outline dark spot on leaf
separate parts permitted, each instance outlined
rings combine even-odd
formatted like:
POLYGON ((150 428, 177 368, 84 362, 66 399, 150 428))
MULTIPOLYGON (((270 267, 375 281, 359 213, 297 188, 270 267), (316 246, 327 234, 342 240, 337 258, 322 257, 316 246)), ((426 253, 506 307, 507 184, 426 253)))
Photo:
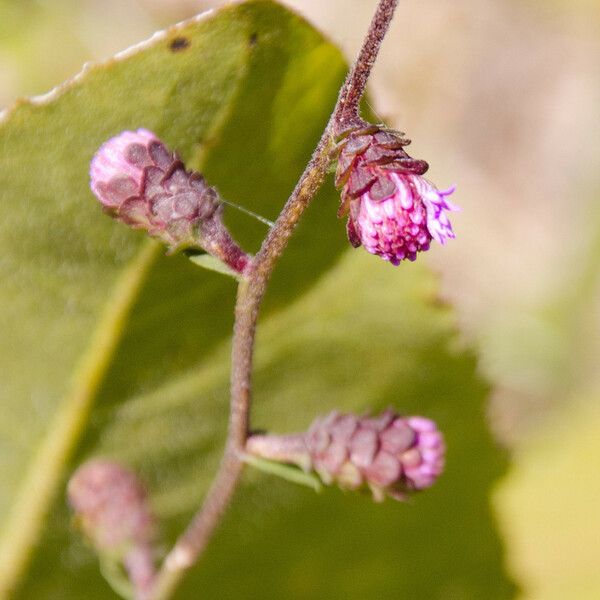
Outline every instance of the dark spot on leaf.
POLYGON ((255 46, 256 46, 258 39, 258 34, 256 33, 254 33, 250 35, 249 40, 249 45, 251 48, 255 46))
POLYGON ((184 37, 176 37, 169 43, 169 47, 171 51, 176 52, 184 50, 189 47, 191 43, 190 40, 184 37))

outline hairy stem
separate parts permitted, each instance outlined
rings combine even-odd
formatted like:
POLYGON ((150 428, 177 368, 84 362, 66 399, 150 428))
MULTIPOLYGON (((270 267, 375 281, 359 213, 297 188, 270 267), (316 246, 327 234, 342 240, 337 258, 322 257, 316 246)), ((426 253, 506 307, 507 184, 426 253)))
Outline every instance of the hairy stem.
POLYGON ((337 114, 334 125, 334 135, 338 135, 342 132, 355 124, 361 125, 359 117, 359 104, 364 94, 367 82, 370 75, 384 38, 388 30, 399 0, 380 0, 380 1, 360 51, 341 91, 336 110, 337 114))
POLYGON ((226 446, 219 470, 201 508, 166 559, 149 600, 166 600, 170 598, 186 571, 197 559, 204 550, 232 497, 243 469, 242 457, 249 431, 249 417, 251 402, 251 383, 254 346, 259 309, 276 262, 283 252, 300 218, 324 181, 335 144, 335 137, 350 126, 361 123, 359 116, 359 106, 369 76, 397 4, 397 0, 381 0, 379 4, 358 57, 347 76, 328 124, 310 161, 256 256, 248 264, 238 287, 232 353, 230 419, 226 446))

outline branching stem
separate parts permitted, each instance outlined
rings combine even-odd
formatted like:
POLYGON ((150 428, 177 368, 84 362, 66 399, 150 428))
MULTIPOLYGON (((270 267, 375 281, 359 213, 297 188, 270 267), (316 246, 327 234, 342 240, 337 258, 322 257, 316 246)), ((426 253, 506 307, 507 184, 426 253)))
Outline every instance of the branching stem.
POLYGON ((394 13, 398 0, 380 0, 361 50, 345 81, 328 124, 309 163, 284 207, 257 254, 247 266, 238 288, 232 351, 230 416, 226 446, 219 470, 201 508, 167 557, 157 577, 154 589, 144 600, 169 600, 189 567, 193 565, 206 547, 233 495, 243 469, 242 456, 249 430, 252 366, 256 328, 260 306, 275 264, 283 252, 299 220, 325 179, 337 135, 352 126, 360 124, 359 105, 375 60, 394 13))

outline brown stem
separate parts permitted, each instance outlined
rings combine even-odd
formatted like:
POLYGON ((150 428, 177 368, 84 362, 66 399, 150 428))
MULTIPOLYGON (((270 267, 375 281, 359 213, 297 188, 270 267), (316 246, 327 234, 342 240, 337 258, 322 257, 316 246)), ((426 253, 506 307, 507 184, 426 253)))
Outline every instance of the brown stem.
POLYGON ((228 436, 223 458, 218 472, 201 508, 166 559, 158 577, 151 600, 168 600, 189 567, 194 563, 205 548, 231 499, 239 481, 243 466, 241 458, 244 451, 249 429, 252 365, 256 327, 260 306, 275 264, 283 252, 300 218, 324 181, 335 144, 335 136, 354 123, 360 123, 359 106, 368 78, 396 6, 398 0, 380 0, 362 48, 341 89, 335 108, 313 155, 286 204, 255 257, 248 264, 238 288, 232 351, 231 398, 228 436))
POLYGON ((237 273, 241 274, 247 266, 251 257, 245 253, 232 238, 228 230, 221 220, 221 215, 219 214, 213 218, 208 220, 201 225, 200 230, 203 248, 210 254, 218 258, 237 273))
POLYGON ((389 28, 398 0, 380 0, 380 1, 358 56, 341 91, 337 109, 338 115, 334 128, 334 135, 338 135, 347 129, 356 125, 360 126, 364 123, 359 119, 359 105, 365 90, 367 82, 385 36, 389 28))

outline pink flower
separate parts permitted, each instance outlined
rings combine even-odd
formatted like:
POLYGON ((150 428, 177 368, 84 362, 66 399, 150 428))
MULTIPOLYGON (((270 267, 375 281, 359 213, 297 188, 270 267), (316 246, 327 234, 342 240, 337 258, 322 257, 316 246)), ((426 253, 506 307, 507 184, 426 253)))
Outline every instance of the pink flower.
POLYGON ((134 587, 141 592, 147 592, 152 586, 155 575, 155 553, 156 523, 143 485, 134 473, 115 462, 96 458, 81 465, 69 480, 67 490, 69 503, 76 517, 76 523, 101 556, 120 561, 134 587))
POLYGON ((361 195, 358 201, 351 203, 350 214, 351 225, 361 243, 368 252, 381 256, 385 260, 397 265, 404 259, 415 260, 418 252, 428 250, 432 239, 442 244, 456 236, 444 211, 454 211, 459 209, 444 198, 454 192, 453 188, 446 191, 439 191, 426 179, 417 175, 389 172, 384 174, 395 186, 395 193, 382 200, 373 200, 368 191, 361 195))
POLYGON ((68 496, 70 505, 78 517, 84 531, 99 549, 116 549, 129 545, 146 545, 154 539, 154 520, 150 510, 145 489, 133 472, 112 461, 96 459, 81 465, 68 482, 68 496))
POLYGON ((445 464, 445 443, 442 435, 434 422, 423 417, 409 417, 406 422, 416 434, 414 449, 418 450, 418 457, 413 461, 409 461, 405 454, 404 461, 404 467, 405 477, 410 480, 414 489, 423 489, 431 486, 443 471, 445 464))
POLYGON ((104 206, 112 208, 120 206, 129 196, 141 196, 143 189, 144 168, 152 166, 153 162, 149 152, 151 144, 158 149, 162 144, 155 134, 145 129, 139 129, 135 131, 125 131, 104 143, 95 155, 90 165, 90 171, 91 189, 104 206))
POLYGON ((445 211, 460 210, 446 199, 455 190, 438 191, 434 185, 422 176, 429 166, 423 161, 412 159, 402 148, 410 142, 397 133, 373 127, 366 130, 351 133, 341 144, 336 181, 342 188, 342 200, 341 215, 349 213, 347 227, 349 239, 354 248, 363 245, 367 251, 397 265, 404 259, 415 260, 418 252, 428 250, 432 239, 442 244, 455 236, 445 211))
POLYGON ((144 128, 136 131, 124 131, 103 144, 92 159, 90 167, 90 187, 106 211, 116 219, 135 229, 143 229, 169 246, 171 252, 180 249, 201 249, 217 257, 232 269, 241 273, 247 265, 249 258, 232 239, 222 220, 223 205, 215 189, 209 186, 199 173, 188 171, 177 155, 171 152, 155 134, 144 128))
POLYGON ((254 435, 249 438, 246 447, 248 453, 273 461, 293 463, 306 470, 314 470, 325 484, 335 484, 346 489, 357 489, 368 487, 377 501, 383 500, 386 495, 398 500, 406 499, 409 494, 432 486, 443 471, 445 460, 445 446, 443 437, 434 422, 423 417, 403 417, 390 409, 375 417, 369 417, 335 412, 314 421, 307 433, 284 436, 266 435, 254 435))
POLYGON ((109 214, 133 228, 147 230, 151 235, 160 239, 173 248, 193 246, 195 241, 197 226, 200 222, 215 216, 219 208, 216 192, 208 187, 200 175, 187 172, 183 164, 176 155, 171 153, 155 134, 145 129, 134 131, 125 131, 105 142, 93 158, 90 167, 90 187, 109 214))
POLYGON ((383 500, 386 494, 397 499, 405 499, 408 493, 430 487, 444 470, 445 448, 442 435, 433 421, 422 417, 403 417, 388 409, 376 418, 359 417, 349 414, 332 413, 323 419, 318 419, 312 426, 306 438, 306 444, 312 460, 313 467, 326 482, 337 481, 342 487, 357 488, 367 483, 376 500, 383 500))

